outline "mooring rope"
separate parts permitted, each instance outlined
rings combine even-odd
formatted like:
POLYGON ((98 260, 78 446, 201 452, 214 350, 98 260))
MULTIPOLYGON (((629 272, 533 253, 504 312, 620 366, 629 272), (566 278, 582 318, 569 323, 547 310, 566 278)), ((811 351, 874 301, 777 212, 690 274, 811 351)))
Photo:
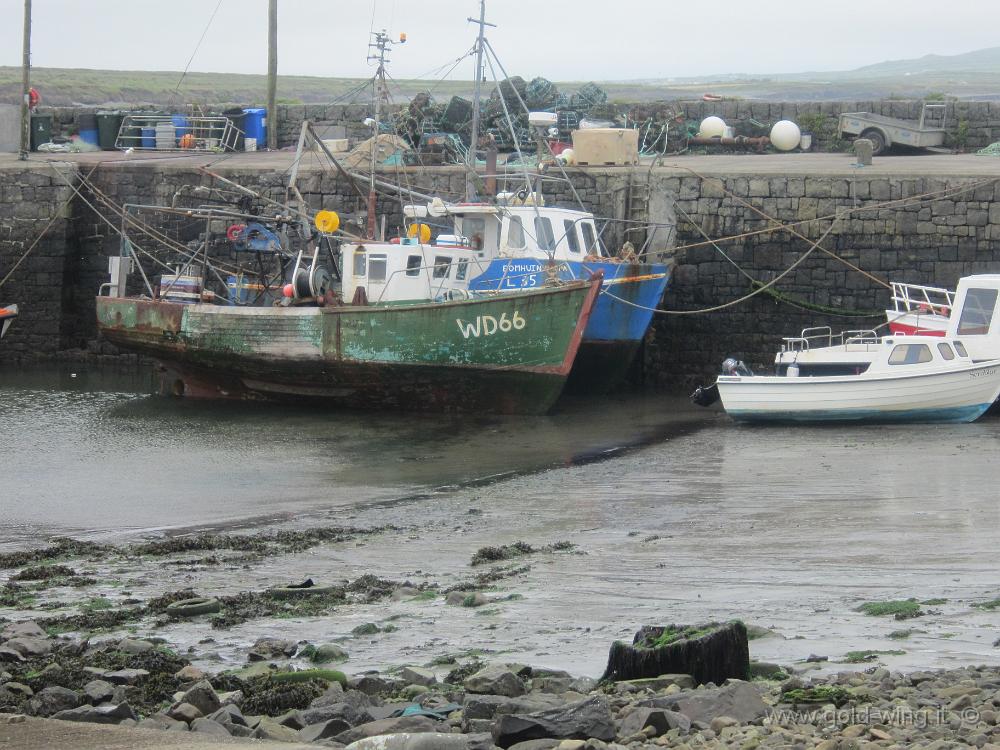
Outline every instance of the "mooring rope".
POLYGON ((759 288, 735 300, 712 307, 695 310, 666 310, 642 305, 622 298, 603 289, 601 293, 607 295, 615 300, 631 307, 651 312, 655 314, 670 315, 687 315, 704 314, 721 310, 740 304, 757 295, 764 292, 790 273, 803 262, 817 249, 821 249, 820 244, 830 233, 838 221, 835 217, 829 228, 815 241, 808 240, 812 246, 807 250, 793 263, 787 269, 770 281, 759 288))

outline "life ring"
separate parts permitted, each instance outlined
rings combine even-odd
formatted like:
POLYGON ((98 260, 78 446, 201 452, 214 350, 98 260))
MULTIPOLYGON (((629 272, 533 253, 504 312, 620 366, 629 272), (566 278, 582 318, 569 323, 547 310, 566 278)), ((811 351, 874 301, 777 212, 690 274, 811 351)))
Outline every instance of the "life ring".
POLYGON ((221 611, 221 604, 219 600, 215 598, 208 598, 198 597, 174 602, 168 605, 165 610, 168 616, 180 618, 192 617, 204 614, 215 613, 221 611))
POLYGON ((33 87, 29 89, 28 97, 28 101, 29 109, 33 110, 37 108, 41 101, 40 93, 33 87))
POLYGON ((233 224, 228 227, 226 234, 229 241, 236 242, 240 236, 246 229, 246 225, 242 224, 233 224))

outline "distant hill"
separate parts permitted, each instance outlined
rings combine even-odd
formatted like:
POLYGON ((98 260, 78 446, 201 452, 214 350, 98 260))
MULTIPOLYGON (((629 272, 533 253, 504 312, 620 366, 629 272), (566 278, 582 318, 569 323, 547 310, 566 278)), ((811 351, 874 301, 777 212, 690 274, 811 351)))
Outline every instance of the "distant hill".
POLYGON ((919 58, 886 61, 844 71, 809 71, 794 73, 756 74, 732 73, 693 77, 683 77, 667 79, 641 79, 644 84, 684 84, 722 82, 727 83, 742 81, 748 82, 766 80, 771 82, 788 81, 807 81, 880 80, 911 77, 928 80, 938 80, 950 78, 955 74, 967 74, 995 76, 1000 77, 1000 46, 949 56, 929 54, 919 58))
MULTIPOLYGON (((931 55, 913 59, 888 61, 844 71, 763 75, 733 74, 664 79, 648 79, 600 83, 612 101, 637 102, 700 97, 709 92, 729 97, 774 100, 867 100, 891 97, 921 98, 933 92, 966 99, 1000 99, 1000 46, 951 56, 931 55)), ((178 88, 179 71, 116 71, 76 69, 34 68, 31 79, 46 105, 110 105, 124 107, 146 104, 167 107, 195 104, 264 104, 266 83, 265 76, 195 72, 186 75, 178 88)), ((279 104, 369 102, 370 94, 363 79, 278 76, 279 104)), ((404 102, 430 86, 438 101, 447 101, 452 95, 471 96, 472 81, 401 81, 392 81, 392 92, 397 102, 404 102)), ((22 71, 15 67, 0 67, 0 103, 19 103, 22 71)), ((557 84, 562 93, 572 93, 580 87, 580 82, 562 82, 557 84)), ((544 70, 521 72, 526 78, 544 74, 544 70)))
POLYGON ((946 56, 930 54, 919 58, 888 61, 862 67, 839 74, 847 77, 862 78, 878 78, 899 75, 907 76, 946 73, 985 73, 1000 74, 1000 47, 994 47, 956 55, 946 56))

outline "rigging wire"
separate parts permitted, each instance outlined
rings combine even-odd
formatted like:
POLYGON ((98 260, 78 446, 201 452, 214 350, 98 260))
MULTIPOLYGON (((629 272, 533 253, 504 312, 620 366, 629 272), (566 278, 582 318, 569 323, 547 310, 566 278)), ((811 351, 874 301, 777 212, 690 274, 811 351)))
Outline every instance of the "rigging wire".
POLYGON ((177 94, 201 45, 205 38, 210 27, 224 0, 219 0, 216 5, 186 65, 177 84, 173 93, 177 94))

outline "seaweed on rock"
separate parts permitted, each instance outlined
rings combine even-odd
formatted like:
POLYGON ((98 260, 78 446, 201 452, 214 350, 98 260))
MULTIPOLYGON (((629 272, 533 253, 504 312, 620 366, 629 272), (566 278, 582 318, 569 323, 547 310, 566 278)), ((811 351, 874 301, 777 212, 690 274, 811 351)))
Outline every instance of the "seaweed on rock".
POLYGON ((601 680, 618 681, 655 677, 665 674, 688 674, 699 684, 710 682, 721 684, 728 678, 747 679, 749 667, 749 651, 746 627, 743 623, 736 621, 724 624, 715 623, 694 627, 676 626, 645 626, 637 632, 631 645, 618 641, 612 644, 606 669, 601 680))

